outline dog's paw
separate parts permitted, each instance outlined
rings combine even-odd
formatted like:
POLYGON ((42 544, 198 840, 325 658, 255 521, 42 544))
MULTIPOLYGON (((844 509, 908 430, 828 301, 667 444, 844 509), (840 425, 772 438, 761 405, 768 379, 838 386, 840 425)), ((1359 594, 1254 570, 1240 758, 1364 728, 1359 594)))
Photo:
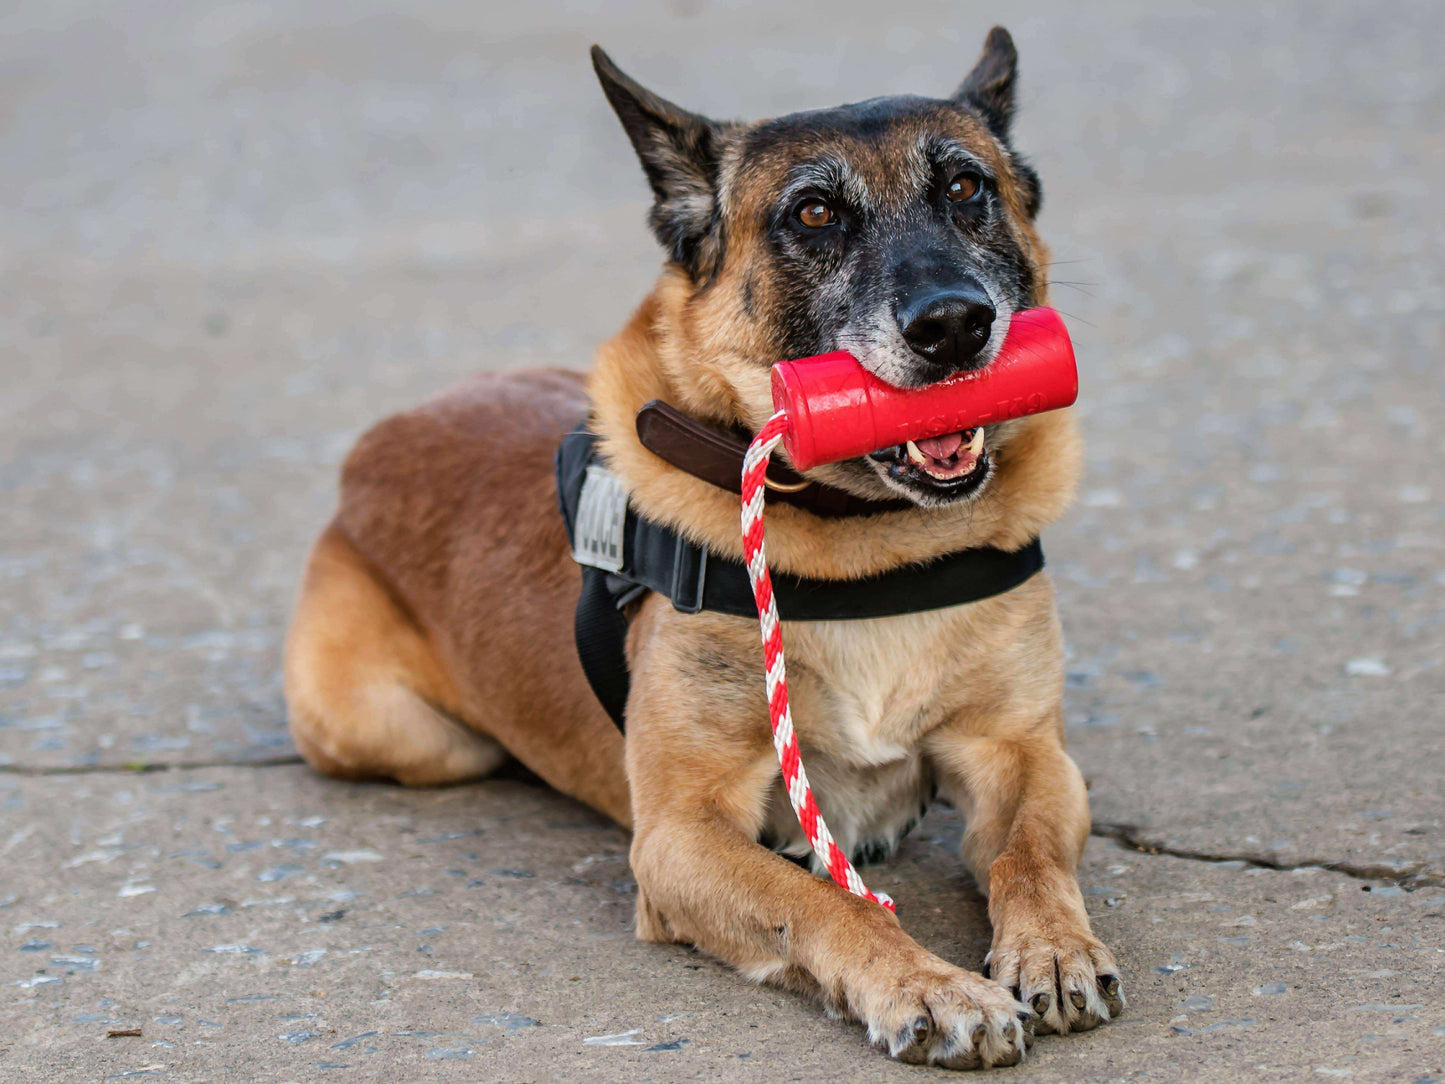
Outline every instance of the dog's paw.
POLYGON ((933 958, 927 964, 881 980, 859 999, 870 1042, 896 1059, 913 1064, 929 1064, 956 1070, 1018 1065, 1032 1041, 1028 1009, 1000 984, 933 958))
POLYGON ((1002 985, 1012 989, 1029 1010, 1037 1034, 1063 1033, 1089 1030, 1120 1015, 1127 1005, 1115 960, 1105 945, 1087 933, 1053 936, 1021 934, 1013 936, 1005 932, 995 937, 993 947, 985 961, 985 972, 1002 985))

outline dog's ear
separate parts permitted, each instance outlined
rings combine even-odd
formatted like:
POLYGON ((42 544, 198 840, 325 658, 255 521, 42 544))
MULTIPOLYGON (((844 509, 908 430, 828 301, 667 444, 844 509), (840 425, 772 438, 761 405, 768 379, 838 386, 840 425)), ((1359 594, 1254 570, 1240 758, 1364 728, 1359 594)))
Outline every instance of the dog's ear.
POLYGON ((683 265, 695 279, 708 277, 716 264, 720 247, 717 181, 721 138, 725 126, 686 111, 649 91, 623 73, 599 46, 593 45, 591 55, 600 83, 637 153, 655 197, 649 217, 651 228, 672 259, 683 265))
POLYGON ((1037 172, 1031 163, 1020 155, 1016 154, 1011 156, 1014 175, 1023 198, 1025 211, 1030 219, 1036 218, 1041 207, 1043 198, 1041 182, 1037 172))
POLYGON ((953 96, 953 101, 980 114, 996 137, 1006 142, 1015 107, 1015 92, 1017 68, 1017 52, 1009 31, 1000 26, 994 26, 988 34, 980 58, 953 96))

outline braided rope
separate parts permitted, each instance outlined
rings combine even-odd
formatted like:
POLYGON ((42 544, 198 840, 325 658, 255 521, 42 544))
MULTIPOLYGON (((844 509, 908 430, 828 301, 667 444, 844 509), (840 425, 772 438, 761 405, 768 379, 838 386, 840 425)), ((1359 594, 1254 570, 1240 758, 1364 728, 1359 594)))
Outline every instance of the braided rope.
POLYGON ((764 511, 765 477, 770 455, 788 428, 787 414, 780 410, 765 424, 747 450, 743 462, 741 524, 745 561, 758 612, 765 659, 765 680, 774 743, 789 799, 815 854, 821 859, 835 882, 848 891, 894 911, 894 903, 886 894, 871 892, 833 838, 817 806, 803 765, 791 717, 786 681, 782 633, 764 548, 764 511))

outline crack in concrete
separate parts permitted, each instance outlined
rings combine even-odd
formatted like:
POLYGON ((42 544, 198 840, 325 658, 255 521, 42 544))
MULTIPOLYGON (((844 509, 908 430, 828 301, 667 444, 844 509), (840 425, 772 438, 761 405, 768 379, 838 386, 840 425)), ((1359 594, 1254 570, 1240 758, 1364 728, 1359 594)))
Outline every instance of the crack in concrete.
POLYGON ((43 766, 12 764, 0 764, 0 773, 29 777, 48 777, 93 774, 113 774, 128 775, 216 768, 266 768, 304 764, 303 758, 297 755, 283 755, 274 757, 243 760, 214 759, 210 760, 166 762, 129 762, 118 764, 63 765, 43 766))
POLYGON ((1385 865, 1375 865, 1317 859, 1288 862, 1253 853, 1215 853, 1192 850, 1141 837, 1141 830, 1137 825, 1096 822, 1091 827, 1091 835, 1114 840, 1121 847, 1141 853, 1155 855, 1162 854, 1185 859, 1213 863, 1239 862, 1248 866, 1286 872, 1304 869, 1323 869, 1358 880, 1390 883, 1410 892, 1420 888, 1445 886, 1445 872, 1430 870, 1421 863, 1415 863, 1403 870, 1385 865))
MULTIPOLYGON (((1141 837, 1141 828, 1133 824, 1094 822, 1091 827, 1091 835, 1112 840, 1122 848, 1149 855, 1167 855, 1183 859, 1217 864, 1237 862, 1253 867, 1285 872, 1303 869, 1324 869, 1353 879, 1394 884, 1408 891, 1428 887, 1445 887, 1445 872, 1433 871, 1418 862, 1403 870, 1389 866, 1314 859, 1288 862, 1253 853, 1215 853, 1192 850, 1141 837)), ((281 755, 240 761, 223 759, 192 761, 47 766, 0 764, 0 774, 34 777, 54 777, 91 774, 132 775, 217 768, 268 768, 301 765, 305 760, 297 755, 281 755)))

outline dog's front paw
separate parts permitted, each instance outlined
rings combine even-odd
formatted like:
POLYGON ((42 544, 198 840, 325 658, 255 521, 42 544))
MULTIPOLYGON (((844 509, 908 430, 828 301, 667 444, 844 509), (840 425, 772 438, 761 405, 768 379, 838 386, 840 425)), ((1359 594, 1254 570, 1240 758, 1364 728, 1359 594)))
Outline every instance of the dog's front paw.
POLYGON ((1016 992, 1020 1000, 1029 1007, 1036 1032, 1044 1034, 1089 1030, 1122 1014, 1126 1004, 1118 967, 1107 947, 1087 932, 1061 935, 998 932, 985 963, 985 973, 1016 992))
POLYGON ((887 967, 876 969, 884 973, 871 975, 857 1002, 871 1042, 898 1060, 914 1064, 930 1064, 957 1070, 1016 1065, 1032 1041, 1028 1009, 1001 985, 932 957, 922 964, 900 971, 887 967))

